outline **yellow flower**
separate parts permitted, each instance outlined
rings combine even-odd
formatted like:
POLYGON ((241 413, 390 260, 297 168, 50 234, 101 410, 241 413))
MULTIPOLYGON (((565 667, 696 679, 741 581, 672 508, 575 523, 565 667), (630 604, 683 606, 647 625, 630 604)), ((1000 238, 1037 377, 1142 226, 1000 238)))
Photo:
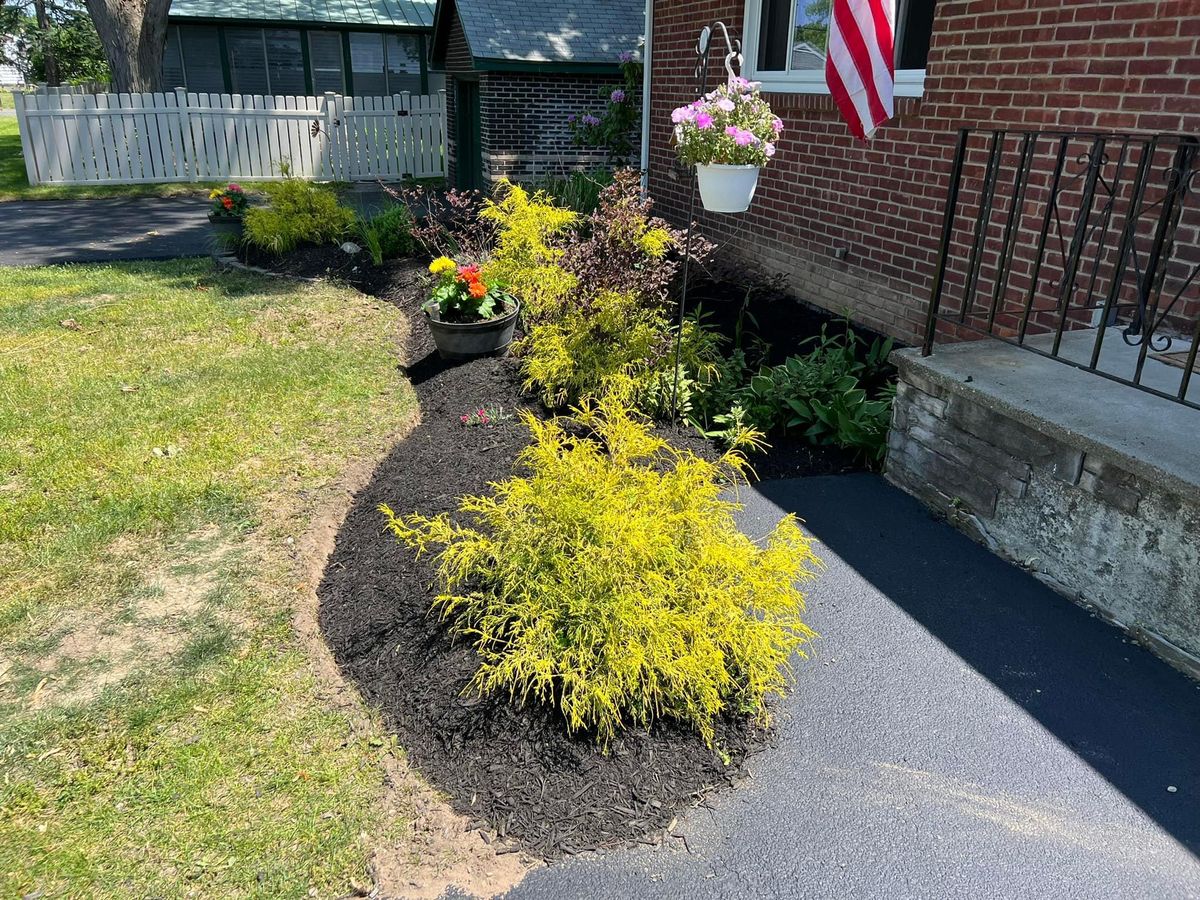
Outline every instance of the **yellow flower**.
POLYGON ((456 264, 449 258, 445 256, 440 256, 432 261, 429 266, 429 271, 435 275, 439 275, 445 272, 456 269, 456 264))
POLYGON ((211 189, 209 196, 210 199, 214 199, 221 195, 222 191, 219 189, 211 189))

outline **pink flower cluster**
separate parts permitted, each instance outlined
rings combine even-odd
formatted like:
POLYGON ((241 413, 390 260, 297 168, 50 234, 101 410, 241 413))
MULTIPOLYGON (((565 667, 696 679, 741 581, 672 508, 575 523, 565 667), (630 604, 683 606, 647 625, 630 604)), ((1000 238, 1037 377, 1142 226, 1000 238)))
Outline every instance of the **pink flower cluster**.
POLYGON ((733 156, 742 162, 752 162, 775 155, 775 143, 783 128, 782 120, 772 114, 769 107, 757 92, 761 84, 736 75, 725 84, 697 100, 673 110, 671 118, 675 128, 676 143, 681 149, 681 154, 699 159, 733 156), (747 148, 739 153, 719 149, 729 146, 725 138, 731 138, 734 148, 747 148))

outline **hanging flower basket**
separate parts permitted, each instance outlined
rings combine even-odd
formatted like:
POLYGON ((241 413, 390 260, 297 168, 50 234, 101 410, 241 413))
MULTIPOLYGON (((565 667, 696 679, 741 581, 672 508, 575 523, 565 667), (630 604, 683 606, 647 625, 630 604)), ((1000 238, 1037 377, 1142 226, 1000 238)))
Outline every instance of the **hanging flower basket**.
POLYGON ((674 140, 680 160, 695 166, 702 205, 711 212, 738 213, 748 209, 757 185, 759 171, 774 155, 783 124, 759 93, 759 84, 734 75, 728 82, 695 101, 673 110, 674 140))

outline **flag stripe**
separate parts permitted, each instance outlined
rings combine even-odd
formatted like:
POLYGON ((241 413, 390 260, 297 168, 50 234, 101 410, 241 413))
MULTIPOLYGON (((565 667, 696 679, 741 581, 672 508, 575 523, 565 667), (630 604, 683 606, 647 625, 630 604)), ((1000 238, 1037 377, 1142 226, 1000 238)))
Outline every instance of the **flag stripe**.
POLYGON ((831 94, 852 134, 863 139, 894 114, 894 51, 893 40, 894 0, 833 0, 825 73, 831 94))

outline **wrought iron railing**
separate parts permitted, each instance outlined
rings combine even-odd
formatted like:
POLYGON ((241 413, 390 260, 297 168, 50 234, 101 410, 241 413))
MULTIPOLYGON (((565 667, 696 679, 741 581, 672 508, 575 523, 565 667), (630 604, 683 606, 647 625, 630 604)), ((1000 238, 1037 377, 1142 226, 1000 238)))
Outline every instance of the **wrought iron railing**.
POLYGON ((986 335, 1100 375, 1200 409, 1200 376, 1195 378, 1200 332, 1200 202, 1193 201, 1200 164, 1200 140, 1191 136, 967 129, 960 131, 949 182, 939 250, 929 304, 923 353, 930 354, 936 337, 965 338, 986 335))

